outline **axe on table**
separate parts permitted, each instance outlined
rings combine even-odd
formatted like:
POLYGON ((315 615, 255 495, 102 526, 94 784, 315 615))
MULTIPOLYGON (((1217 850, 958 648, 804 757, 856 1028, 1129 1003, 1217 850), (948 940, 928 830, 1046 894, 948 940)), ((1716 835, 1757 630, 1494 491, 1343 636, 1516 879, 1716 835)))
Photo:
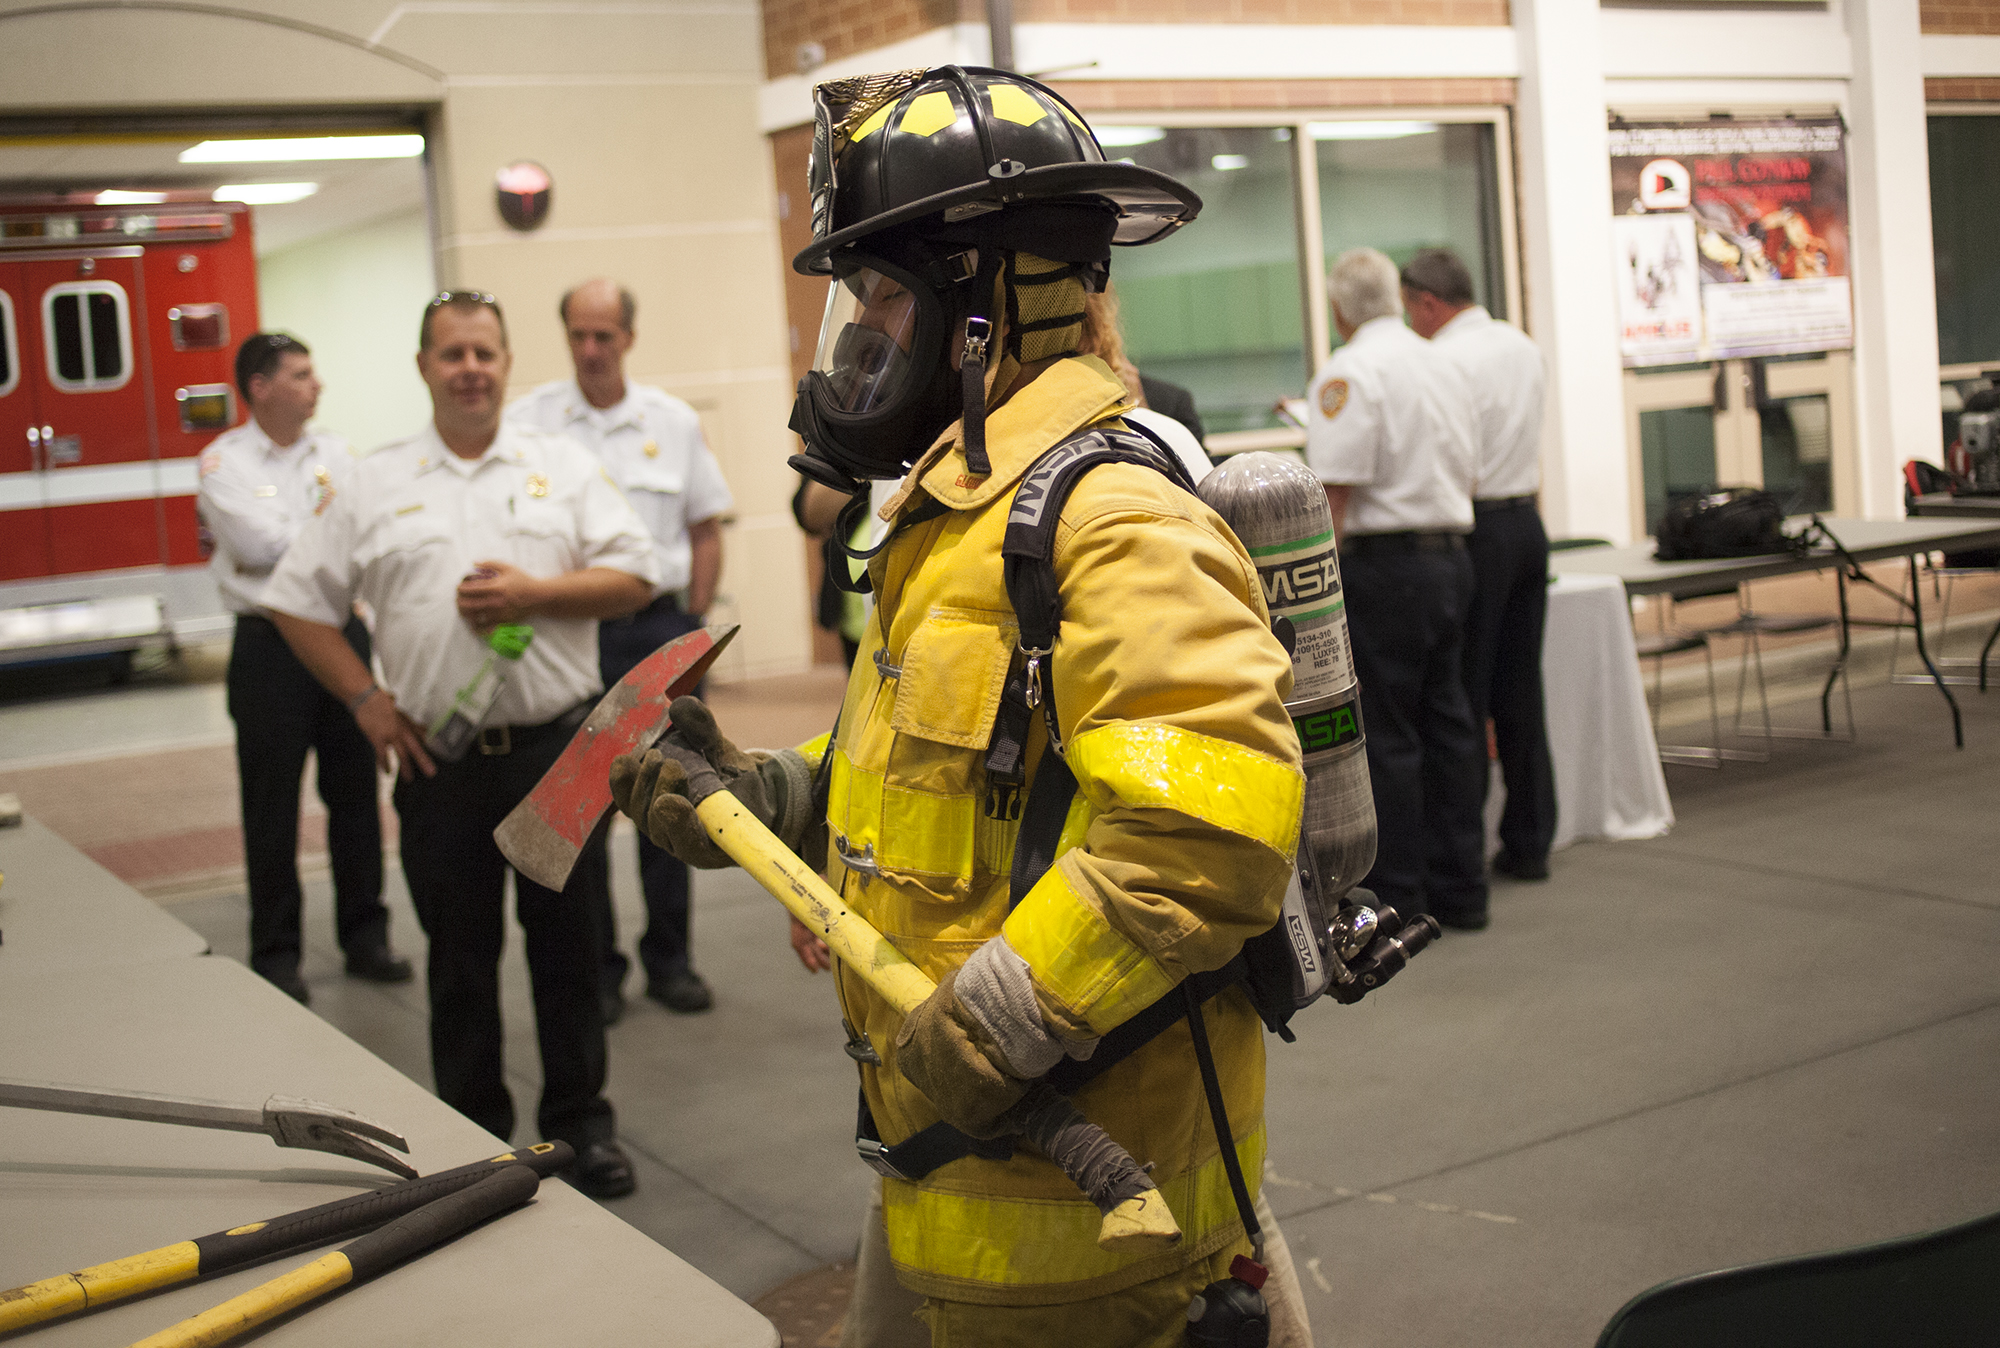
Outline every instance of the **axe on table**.
MULTIPOLYGON (((552 889, 562 888, 588 835, 611 804, 610 765, 616 754, 649 746, 668 728, 667 703, 695 683, 708 660, 683 654, 684 646, 708 635, 699 631, 669 644, 640 665, 606 696, 556 764, 494 833, 502 853, 522 874, 552 889), (658 661, 693 671, 677 678, 645 672, 658 661)), ((900 1013, 907 1015, 935 991, 935 983, 837 895, 825 881, 735 800, 706 762, 689 752, 681 761, 688 770, 690 796, 710 838, 900 1013)), ((1047 1083, 1037 1083, 1005 1118, 1078 1183, 1104 1215, 1097 1243, 1106 1250, 1126 1253, 1168 1248, 1182 1235, 1164 1199, 1134 1160, 1047 1083)))

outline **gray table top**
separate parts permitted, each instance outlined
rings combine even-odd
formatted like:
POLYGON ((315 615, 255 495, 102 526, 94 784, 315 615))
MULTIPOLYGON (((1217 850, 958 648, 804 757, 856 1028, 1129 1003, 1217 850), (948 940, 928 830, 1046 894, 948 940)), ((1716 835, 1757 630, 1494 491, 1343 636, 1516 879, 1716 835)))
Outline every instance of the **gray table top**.
MULTIPOLYGON (((0 1062, 9 1076, 253 1104, 279 1093, 319 1099, 365 1115, 409 1137, 412 1163, 424 1174, 486 1158, 505 1149, 490 1135, 234 961, 189 955, 91 967, 59 961, 43 972, 24 960, 0 967, 0 1062)), ((259 1341, 277 1348, 371 1344, 670 1344, 704 1348, 776 1348, 778 1333, 761 1315, 640 1232, 553 1178, 531 1203, 366 1284, 343 1291, 267 1329, 259 1341)), ((345 1158, 279 1147, 260 1135, 0 1108, 0 1287, 10 1287, 315 1205, 394 1182, 386 1173, 345 1158)), ((32 1342, 49 1348, 128 1344, 324 1254, 318 1249, 38 1327, 32 1342)), ((9 869, 6 890, 14 891, 22 873, 9 869)))
POLYGON ((1926 517, 1946 517, 1992 519, 2000 519, 2000 496, 1954 496, 1948 493, 1936 493, 1917 497, 1910 513, 1926 517))
MULTIPOLYGON (((1829 549, 1819 548, 1806 554, 1672 562, 1654 561, 1655 543, 1650 539, 1638 544, 1570 549, 1551 554, 1550 567, 1556 574, 1617 576, 1629 593, 1686 595, 1730 588, 1740 583, 1836 566, 1840 558, 1829 549)), ((1868 562, 1935 550, 1966 548, 2000 543, 2000 517, 1886 520, 1827 518, 1824 523, 1858 561, 1868 562)), ((1792 520, 1793 529, 1804 521, 1792 520)))
POLYGON ((208 948, 205 938, 118 880, 30 816, 19 826, 0 830, 0 981, 26 971, 40 975, 159 959, 183 959, 204 954, 208 948))

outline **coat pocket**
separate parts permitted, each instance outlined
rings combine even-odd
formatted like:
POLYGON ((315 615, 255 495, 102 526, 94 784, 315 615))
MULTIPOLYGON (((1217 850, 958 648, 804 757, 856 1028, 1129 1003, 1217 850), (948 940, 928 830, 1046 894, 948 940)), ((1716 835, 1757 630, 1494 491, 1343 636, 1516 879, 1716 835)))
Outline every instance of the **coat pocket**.
POLYGON ((897 732, 964 749, 983 750, 988 747, 997 708, 1018 640, 1018 625, 1012 613, 955 608, 935 608, 910 637, 903 650, 890 724, 897 732))

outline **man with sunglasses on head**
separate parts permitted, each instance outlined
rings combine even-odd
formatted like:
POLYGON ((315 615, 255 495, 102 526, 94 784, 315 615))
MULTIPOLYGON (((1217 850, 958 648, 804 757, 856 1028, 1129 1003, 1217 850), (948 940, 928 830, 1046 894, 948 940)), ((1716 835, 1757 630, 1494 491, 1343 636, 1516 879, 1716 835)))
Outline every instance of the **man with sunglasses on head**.
MULTIPOLYGON (((389 914, 382 902, 383 860, 373 750, 352 719, 292 654, 262 604, 272 570, 307 523, 326 510, 344 487, 357 458, 340 436, 309 428, 322 387, 305 344, 282 333, 256 333, 240 345, 235 364, 236 383, 252 416, 215 439, 200 456, 198 511, 215 544, 210 568, 226 606, 237 615, 227 675, 228 706, 235 728, 250 917, 250 967, 303 1004, 310 994, 300 972, 302 895, 297 866, 300 783, 308 750, 316 757, 316 788, 325 807, 337 933, 349 977, 394 984, 412 978, 412 967, 388 946, 389 914)), ((369 632, 351 610, 341 615, 341 636, 364 666, 370 657, 369 632)))
MULTIPOLYGON (((572 438, 591 450, 640 514, 651 533, 661 573, 660 593, 639 612, 599 624, 599 672, 608 688, 659 647, 699 627, 715 593, 722 562, 722 516, 733 506, 728 487, 704 439, 698 414, 688 403, 656 388, 626 382, 623 363, 635 340, 636 300, 628 289, 599 277, 565 292, 559 306, 575 377, 543 385, 508 407, 508 420, 572 438)), ((676 1013, 698 1013, 712 1007, 712 992, 692 966, 690 948, 690 889, 688 868, 642 835, 637 838, 639 873, 649 921, 636 949, 647 978, 646 995, 676 1013)), ((622 988, 630 963, 619 949, 609 893, 599 918, 605 1019, 614 1023, 623 1010, 622 988)), ((590 845, 602 850, 606 840, 600 835, 590 845)))
MULTIPOLYGON (((396 770, 402 868, 427 937, 433 1068, 438 1096, 504 1140, 511 1137, 516 1112, 504 1080, 498 970, 504 939, 504 862, 491 832, 553 764, 603 690, 597 674, 596 621, 628 614, 650 602, 659 577, 653 546, 640 519, 587 450, 570 440, 501 421, 510 357, 502 312, 490 294, 460 291, 431 300, 422 317, 417 365, 433 399, 434 421, 420 434, 377 451, 359 465, 352 483, 301 537, 272 579, 265 603, 297 656, 356 719, 383 767, 396 770), (479 727, 476 745, 455 762, 433 757, 425 737, 491 655, 485 639, 499 624, 528 624, 534 633, 479 727), (359 598, 374 609, 382 685, 340 636, 337 620, 359 598)), ((541 1135, 577 1149, 571 1180, 592 1197, 618 1197, 636 1187, 630 1162, 617 1144, 612 1106, 603 1098, 607 1046, 597 988, 595 911, 607 879, 600 852, 585 855, 561 894, 516 875, 516 892, 535 1004, 544 1085, 537 1119, 541 1135)))

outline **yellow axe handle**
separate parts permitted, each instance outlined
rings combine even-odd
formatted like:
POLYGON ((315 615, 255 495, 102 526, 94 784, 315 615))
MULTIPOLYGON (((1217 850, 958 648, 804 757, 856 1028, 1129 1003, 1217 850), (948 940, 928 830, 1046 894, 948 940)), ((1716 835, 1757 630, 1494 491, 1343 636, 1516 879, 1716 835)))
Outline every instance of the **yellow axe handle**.
MULTIPOLYGON (((828 884, 726 790, 716 790, 694 807, 710 838, 805 925, 824 940, 833 954, 854 969, 876 993, 891 1003, 900 1014, 907 1015, 934 992, 936 985, 866 920, 848 909, 828 884)), ((1097 1244, 1108 1251, 1128 1253, 1166 1248, 1179 1241, 1182 1235, 1165 1201, 1156 1189, 1149 1189, 1105 1212, 1097 1244)))

